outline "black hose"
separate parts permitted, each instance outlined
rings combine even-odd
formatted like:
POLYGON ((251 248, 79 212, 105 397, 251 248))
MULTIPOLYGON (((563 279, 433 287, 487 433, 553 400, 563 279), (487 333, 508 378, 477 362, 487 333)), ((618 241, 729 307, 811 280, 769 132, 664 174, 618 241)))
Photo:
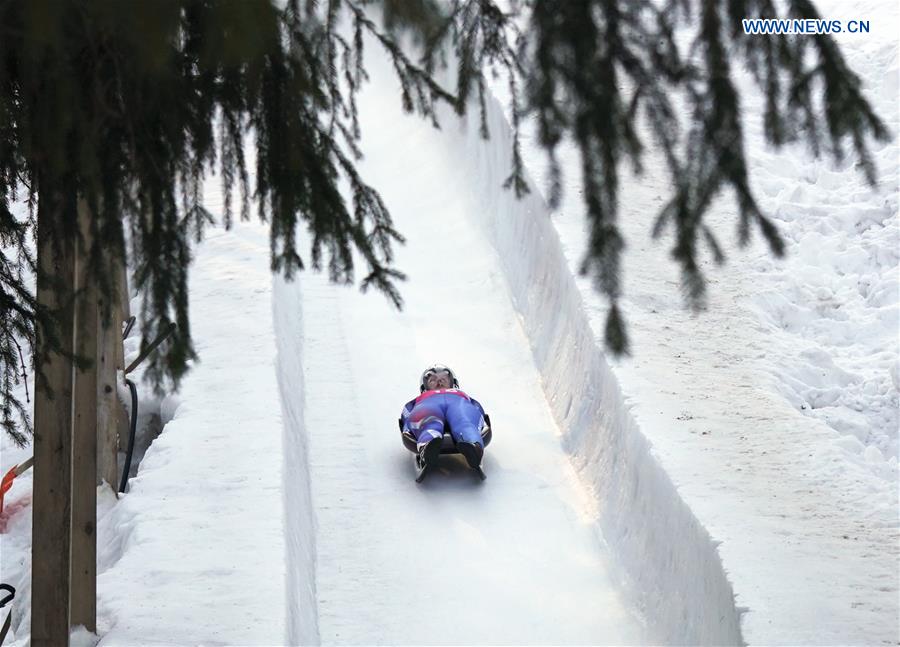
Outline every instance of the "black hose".
POLYGON ((138 403, 136 385, 130 380, 126 379, 125 381, 130 390, 132 403, 131 412, 131 419, 130 423, 129 440, 123 472, 119 489, 119 493, 124 493, 127 483, 131 466, 135 440, 138 403))
MULTIPOLYGON (((9 593, 0 600, 0 608, 5 606, 14 599, 16 591, 14 587, 8 584, 0 584, 0 589, 9 593)), ((3 643, 11 625, 11 620, 12 610, 7 615, 0 631, 0 646, 3 643)))

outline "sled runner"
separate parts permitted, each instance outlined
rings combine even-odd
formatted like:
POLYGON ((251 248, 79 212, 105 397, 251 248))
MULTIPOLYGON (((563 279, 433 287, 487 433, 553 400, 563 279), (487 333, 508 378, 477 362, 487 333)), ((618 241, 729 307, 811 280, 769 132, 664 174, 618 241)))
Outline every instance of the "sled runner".
MULTIPOLYGON (((445 425, 443 436, 439 449, 429 450, 424 457, 419 453, 415 437, 407 431, 403 431, 403 421, 401 417, 398 422, 403 444, 408 450, 414 453, 417 471, 415 480, 418 484, 423 481, 430 467, 435 465, 439 456, 446 454, 457 454, 461 453, 449 430, 449 425, 445 425)), ((485 424, 481 431, 484 448, 490 443, 492 436, 492 430, 489 416, 485 413, 484 418, 485 424)), ((486 479, 486 475, 480 464, 476 467, 472 468, 482 481, 486 479)))

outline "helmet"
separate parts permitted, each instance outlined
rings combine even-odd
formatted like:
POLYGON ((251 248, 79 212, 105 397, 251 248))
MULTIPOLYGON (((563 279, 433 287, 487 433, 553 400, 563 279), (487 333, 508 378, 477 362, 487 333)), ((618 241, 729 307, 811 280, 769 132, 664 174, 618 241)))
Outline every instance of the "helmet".
POLYGON ((458 380, 452 370, 448 367, 438 364, 436 364, 429 367, 423 372, 420 379, 420 392, 423 392, 427 390, 426 380, 432 375, 443 372, 446 372, 449 376, 452 388, 458 388, 459 386, 458 380))

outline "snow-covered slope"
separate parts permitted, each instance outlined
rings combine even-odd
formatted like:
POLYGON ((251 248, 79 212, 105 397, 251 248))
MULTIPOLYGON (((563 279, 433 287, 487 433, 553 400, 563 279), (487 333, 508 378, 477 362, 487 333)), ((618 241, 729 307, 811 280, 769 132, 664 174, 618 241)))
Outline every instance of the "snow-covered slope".
POLYGON ((130 481, 129 491, 100 522, 98 539, 105 547, 98 585, 101 644, 273 644, 285 637, 285 528, 282 499, 282 421, 273 362, 275 351, 270 299, 271 281, 266 257, 269 243, 263 226, 240 225, 230 233, 213 232, 201 247, 191 274, 192 322, 202 363, 186 378, 174 417, 146 454, 137 477, 130 481))
MULTIPOLYGON (((650 241, 651 219, 668 193, 668 179, 660 159, 648 158, 645 175, 623 182, 621 222, 628 246, 624 255, 625 311, 635 356, 613 367, 641 430, 694 513, 717 542, 740 606, 749 609, 742 619, 744 638, 750 644, 894 644, 900 637, 898 606, 898 490, 896 457, 898 434, 898 218, 897 214, 898 134, 897 3, 879 2, 853 7, 854 17, 870 17, 875 30, 869 37, 847 34, 840 40, 849 61, 862 76, 869 96, 892 130, 892 142, 874 147, 881 177, 877 189, 866 187, 851 157, 841 166, 812 158, 799 146, 771 152, 762 143, 759 100, 746 83, 747 140, 754 182, 765 210, 775 218, 788 243, 788 259, 773 261, 759 239, 748 251, 729 250, 730 265, 717 269, 707 258, 703 265, 710 279, 708 311, 696 317, 685 311, 678 291, 679 271, 669 256, 670 240, 650 241)), ((578 189, 578 154, 566 146, 560 153, 567 171, 566 199, 554 219, 573 273, 580 263, 586 237, 578 189)), ((602 339, 605 305, 587 280, 578 281, 597 339, 602 339)), ((710 222, 724 240, 732 239, 737 216, 728 198, 711 212, 710 222)), ((545 168, 544 156, 534 146, 526 145, 526 162, 534 172, 545 168)), ((847 5, 820 2, 830 18, 851 18, 847 5)))
MULTIPOLYGON (((646 216, 656 211, 667 181, 657 163, 625 189, 627 311, 636 357, 609 369, 599 347, 604 306, 586 283, 572 278, 585 237, 572 172, 567 202, 551 222, 537 192, 521 203, 500 188, 508 163, 508 134, 499 106, 489 102, 491 142, 446 114, 441 132, 399 113, 398 93, 385 63, 370 46, 372 84, 361 98, 366 178, 380 188, 409 244, 397 251, 407 308, 398 314, 377 295, 361 295, 306 274, 292 284, 268 276, 268 243, 262 226, 238 224, 232 232, 213 232, 199 248, 192 277, 191 308, 201 361, 186 380, 180 403, 123 499, 101 498, 100 644, 473 643, 893 644, 898 640, 896 431, 897 367, 897 140, 877 152, 885 181, 874 198, 851 168, 833 169, 792 149, 774 156, 758 146, 758 128, 748 122, 758 190, 795 249, 788 261, 774 264, 761 248, 753 248, 712 274, 710 311, 698 319, 682 311, 665 243, 650 244, 646 216), (482 484, 454 457, 419 487, 412 482, 412 456, 400 446, 395 420, 424 363, 449 362, 492 415, 497 434, 484 462, 490 478, 482 484)), ((28 644, 29 475, 9 493, 0 536, 0 578, 21 587, 14 608, 13 645, 28 644)), ((897 133, 897 47, 882 36, 844 44, 851 60, 875 88, 876 104, 897 133)), ((0 469, 27 457, 4 442, 0 469)), ((897 23, 894 5, 879 3, 884 30, 897 23)), ((724 202, 712 217, 729 228, 732 215, 724 202)), ((531 148, 527 160, 533 173, 543 168, 541 155, 531 148)))
MULTIPOLYGON (((163 400, 163 434, 152 443, 127 491, 118 501, 106 486, 99 489, 98 538, 98 634, 103 645, 276 644, 284 642, 289 612, 286 604, 286 546, 282 480, 283 462, 282 423, 274 361, 275 354, 267 232, 263 226, 239 224, 232 232, 213 231, 198 249, 191 275, 192 323, 201 361, 185 379, 179 399, 163 400)), ((5 533, 0 535, 1 580, 17 586, 10 645, 28 645, 30 624, 31 471, 19 478, 5 499, 15 507, 4 512, 5 533)), ((3 446, 2 467, 18 462, 31 452, 3 446)), ((94 645, 97 640, 83 633, 76 634, 77 645, 94 645)), ((160 408, 147 393, 139 409, 160 408)), ((132 342, 125 362, 135 359, 138 349, 132 342)), ((303 483, 291 472, 292 483, 303 483)), ((209 206, 220 206, 214 198, 209 206)))

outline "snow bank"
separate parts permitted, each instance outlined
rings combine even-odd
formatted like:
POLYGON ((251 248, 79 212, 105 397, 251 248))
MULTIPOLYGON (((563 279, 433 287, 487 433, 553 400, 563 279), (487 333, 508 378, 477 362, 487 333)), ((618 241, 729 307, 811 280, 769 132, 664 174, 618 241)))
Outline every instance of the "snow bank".
MULTIPOLYGON (((879 27, 868 37, 837 36, 851 68, 863 78, 866 95, 893 135, 891 141, 873 146, 873 158, 880 172, 876 187, 868 186, 857 167, 856 155, 850 154, 838 166, 827 159, 815 159, 800 145, 777 151, 762 147, 762 97, 749 93, 746 111, 753 182, 765 211, 772 215, 788 244, 788 257, 777 263, 760 253, 749 264, 760 289, 751 301, 779 353, 770 370, 783 396, 802 414, 823 422, 834 431, 831 443, 845 451, 847 460, 897 485, 900 401, 895 377, 900 358, 897 334, 900 323, 900 219, 898 215, 898 180, 900 173, 898 98, 898 49, 896 39, 898 12, 896 3, 880 1, 867 3, 864 15, 879 27)), ((830 0, 819 3, 830 17, 847 20, 861 11, 830 0)))
MULTIPOLYGON (((673 240, 650 241, 651 222, 671 188, 663 159, 649 147, 641 177, 623 177, 620 225, 628 249, 623 256, 624 313, 635 357, 613 363, 613 371, 632 405, 631 413, 682 498, 713 538, 741 608, 741 636, 751 644, 894 644, 898 636, 898 494, 893 450, 897 437, 896 363, 897 193, 897 3, 880 1, 864 7, 878 28, 872 35, 841 43, 852 66, 862 72, 866 89, 893 132, 892 141, 874 148, 883 180, 876 193, 864 185, 850 156, 841 165, 812 160, 802 147, 787 147, 774 154, 761 139, 752 91, 746 98, 748 156, 759 198, 788 239, 788 259, 773 261, 759 236, 743 251, 732 245, 737 213, 730 195, 716 202, 705 220, 723 242, 730 264, 719 268, 703 253, 699 264, 709 278, 708 309, 698 317, 685 310, 678 289, 680 274, 670 255, 673 240)), ((586 241, 577 150, 565 144, 556 152, 565 169, 563 202, 552 219, 573 273, 579 265, 586 241)), ((587 279, 575 278, 595 335, 602 334, 607 306, 587 279)), ((522 156, 539 172, 546 158, 527 135, 522 156)), ((845 19, 856 9, 826 0, 828 18, 845 19)))
MULTIPOLYGON (((275 307, 274 326, 267 230, 262 226, 240 223, 230 232, 213 232, 199 248, 191 277, 194 334, 201 360, 184 380, 180 397, 157 398, 141 380, 141 366, 130 377, 138 386, 139 408, 135 458, 127 492, 118 499, 107 486, 98 488, 98 581, 97 636, 75 627, 71 644, 130 644, 305 644, 317 643, 312 514, 303 441, 297 425, 302 418, 302 397, 293 392, 279 399, 279 386, 301 384, 299 340, 289 316, 299 304, 275 307), (277 348, 278 375, 272 370, 277 348)), ((32 507, 32 470, 18 477, 7 494, 0 526, 0 580, 17 588, 8 645, 29 644, 32 507)), ((1 468, 7 469, 31 456, 31 448, 17 449, 3 434, 1 468)), ((137 358, 140 331, 136 329, 125 343, 126 364, 137 358)), ((130 391, 120 385, 120 397, 130 410, 130 391)))
POLYGON ((637 426, 592 331, 577 288, 546 207, 536 189, 522 201, 500 188, 509 169, 510 131, 501 107, 494 99, 488 101, 489 142, 482 141, 473 122, 465 133, 465 154, 471 169, 471 179, 484 197, 483 216, 486 229, 501 256, 511 296, 532 346, 534 361, 543 378, 545 391, 563 435, 564 444, 599 501, 599 529, 620 562, 629 590, 646 616, 651 632, 671 644, 742 644, 739 612, 735 607, 732 589, 711 538, 679 496, 669 477, 654 458, 650 444, 637 426))
POLYGON ((276 350, 271 315, 271 278, 267 260, 268 244, 265 227, 240 223, 231 232, 214 232, 199 246, 190 281, 193 331, 202 360, 184 380, 176 410, 166 402, 158 414, 172 417, 147 450, 136 476, 130 481, 128 491, 101 520, 97 531, 101 573, 98 579, 98 632, 109 644, 140 644, 151 640, 159 644, 279 644, 286 636, 285 524, 282 497, 282 423, 276 379, 271 369, 276 350))
POLYGON ((286 289, 284 276, 277 274, 274 278, 273 316, 277 349, 276 367, 283 419, 284 472, 283 491, 287 561, 287 605, 288 613, 287 640, 290 645, 319 643, 316 591, 316 563, 315 540, 316 528, 311 495, 310 472, 308 458, 308 436, 304 427, 304 383, 302 338, 302 306, 299 289, 286 289))

